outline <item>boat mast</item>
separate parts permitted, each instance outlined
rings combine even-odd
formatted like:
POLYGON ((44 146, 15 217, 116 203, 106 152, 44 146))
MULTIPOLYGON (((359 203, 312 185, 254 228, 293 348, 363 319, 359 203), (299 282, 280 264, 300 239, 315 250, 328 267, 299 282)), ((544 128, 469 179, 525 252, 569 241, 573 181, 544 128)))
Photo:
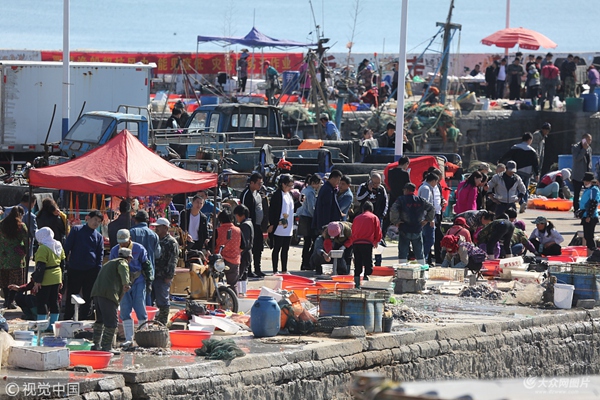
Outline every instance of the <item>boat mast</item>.
POLYGON ((442 59, 441 75, 440 96, 441 103, 444 104, 446 99, 447 91, 448 65, 449 61, 449 46, 451 37, 456 29, 461 30, 461 25, 451 23, 452 16, 452 12, 454 7, 454 0, 451 0, 451 2, 447 19, 445 23, 438 22, 435 26, 444 26, 443 48, 442 59))

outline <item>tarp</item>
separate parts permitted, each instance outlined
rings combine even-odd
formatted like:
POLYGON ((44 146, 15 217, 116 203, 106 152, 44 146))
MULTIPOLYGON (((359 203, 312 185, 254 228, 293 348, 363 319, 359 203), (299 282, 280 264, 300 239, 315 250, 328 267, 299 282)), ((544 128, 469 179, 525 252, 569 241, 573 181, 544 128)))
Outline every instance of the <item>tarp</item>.
POLYGON ((226 45, 237 44, 254 48, 273 47, 304 47, 315 46, 315 44, 308 44, 292 41, 272 38, 262 33, 253 27, 247 35, 243 37, 206 36, 197 36, 197 42, 218 42, 226 45))
POLYGON ((125 197, 132 197, 192 192, 217 186, 217 175, 212 173, 200 173, 181 169, 170 163, 154 153, 143 144, 127 130, 124 130, 105 144, 75 159, 59 165, 30 170, 30 185, 37 187, 53 188, 86 193, 102 194, 125 197))
MULTIPOLYGON (((418 190, 423 181, 423 173, 431 167, 439 168, 439 166, 437 158, 433 156, 421 156, 421 157, 410 158, 409 171, 410 181, 416 186, 416 190, 418 190)), ((388 181, 388 174, 390 170, 398 167, 398 161, 388 164, 384 170, 384 183, 391 191, 391 185, 394 183, 388 181)), ((442 189, 442 197, 448 202, 451 191, 445 180, 442 179, 439 183, 442 189)))

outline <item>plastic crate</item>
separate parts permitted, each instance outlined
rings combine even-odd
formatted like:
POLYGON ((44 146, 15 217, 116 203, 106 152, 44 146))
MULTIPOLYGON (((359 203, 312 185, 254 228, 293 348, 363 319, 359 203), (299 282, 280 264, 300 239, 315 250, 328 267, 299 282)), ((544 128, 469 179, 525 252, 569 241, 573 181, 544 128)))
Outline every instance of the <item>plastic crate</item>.
POLYGON ((435 267, 429 269, 429 280, 457 281, 464 281, 464 269, 460 268, 447 268, 435 267))

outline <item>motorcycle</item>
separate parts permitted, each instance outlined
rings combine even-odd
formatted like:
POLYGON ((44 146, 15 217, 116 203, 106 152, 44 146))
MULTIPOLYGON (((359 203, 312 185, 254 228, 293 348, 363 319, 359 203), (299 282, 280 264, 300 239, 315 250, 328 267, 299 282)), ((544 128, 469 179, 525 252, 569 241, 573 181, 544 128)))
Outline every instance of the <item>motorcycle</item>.
POLYGON ((208 255, 208 266, 202 265, 205 258, 204 254, 196 250, 191 250, 187 252, 186 259, 186 263, 190 271, 191 283, 191 287, 186 289, 190 299, 203 301, 206 305, 238 313, 238 298, 234 291, 224 283, 225 272, 228 268, 225 263, 221 255, 224 246, 221 246, 217 253, 208 255))

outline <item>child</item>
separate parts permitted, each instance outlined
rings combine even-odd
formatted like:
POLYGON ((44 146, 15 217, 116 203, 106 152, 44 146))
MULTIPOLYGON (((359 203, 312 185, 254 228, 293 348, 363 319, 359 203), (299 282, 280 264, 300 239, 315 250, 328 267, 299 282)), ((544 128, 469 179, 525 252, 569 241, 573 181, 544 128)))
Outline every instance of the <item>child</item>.
POLYGON ((251 272, 252 251, 254 236, 254 231, 252 222, 249 218, 249 209, 244 205, 237 205, 234 210, 234 216, 241 231, 241 242, 240 247, 242 252, 240 262, 239 280, 237 285, 238 289, 238 294, 242 296, 246 295, 248 272, 251 272))

